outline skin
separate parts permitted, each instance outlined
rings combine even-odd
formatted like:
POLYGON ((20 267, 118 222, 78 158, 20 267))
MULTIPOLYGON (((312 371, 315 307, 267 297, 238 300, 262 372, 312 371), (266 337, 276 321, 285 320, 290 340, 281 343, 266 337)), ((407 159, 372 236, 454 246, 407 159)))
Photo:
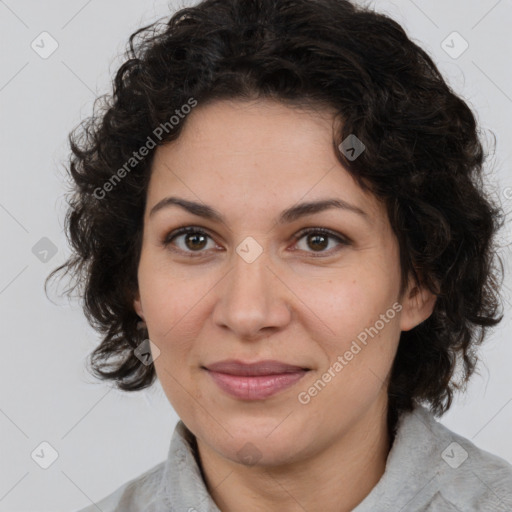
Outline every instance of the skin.
POLYGON ((196 107, 188 116, 179 140, 157 148, 147 193, 142 251, 138 271, 139 292, 133 307, 147 325, 150 340, 161 350, 154 363, 157 375, 173 408, 197 439, 200 461, 210 494, 223 512, 248 511, 350 511, 367 496, 384 472, 390 441, 386 423, 388 379, 401 331, 413 328, 431 315, 436 298, 426 290, 410 283, 403 297, 399 297, 400 271, 398 245, 383 205, 375 197, 364 192, 337 160, 332 148, 332 117, 328 110, 305 111, 269 100, 251 101, 217 101, 196 107), (202 366, 229 358, 248 360, 274 359, 312 369, 296 384, 265 400, 247 401, 233 398, 220 390, 202 366), (350 347, 364 329, 374 325, 397 302, 403 307, 308 404, 299 403, 298 394, 309 389, 350 347), (281 211, 298 203, 339 197, 366 212, 368 218, 348 210, 328 209, 279 226, 275 223, 281 211), (175 205, 160 210, 150 217, 148 212, 161 200, 170 195, 210 205, 225 217, 224 223, 199 217, 175 205), (264 251, 250 264, 235 251, 240 243, 250 235, 264 251), (347 245, 330 238, 317 240, 314 233, 292 238, 304 228, 326 228, 349 240, 347 245), (173 231, 184 226, 198 226, 208 237, 181 234, 166 246, 161 242, 173 231), (250 441, 258 453, 252 462, 242 460, 238 452, 250 441))

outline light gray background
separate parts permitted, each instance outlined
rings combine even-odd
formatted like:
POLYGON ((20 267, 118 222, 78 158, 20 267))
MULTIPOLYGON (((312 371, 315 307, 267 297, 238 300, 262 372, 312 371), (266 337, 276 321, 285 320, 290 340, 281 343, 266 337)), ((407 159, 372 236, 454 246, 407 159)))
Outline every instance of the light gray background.
MULTIPOLYGON (((158 382, 153 389, 131 394, 121 393, 93 379, 84 369, 84 358, 98 343, 98 336, 87 324, 77 303, 71 305, 54 293, 54 304, 46 299, 42 287, 46 275, 70 254, 63 233, 66 189, 64 167, 68 155, 67 134, 81 120, 90 114, 95 97, 111 90, 111 82, 129 35, 137 28, 170 13, 182 4, 159 0, 148 1, 124 0, 69 0, 27 1, 0 0, 0 131, 1 156, 0 219, 2 242, 0 273, 0 308, 3 341, 0 362, 0 511, 70 512, 96 501, 164 459, 177 418, 158 382), (30 45, 44 30, 50 33, 60 46, 48 59, 42 59, 30 45), (30 455, 45 440, 58 452, 58 459, 47 469, 42 469, 30 455), (45 236, 57 247, 57 253, 44 263, 31 250, 45 236)), ((412 37, 430 53, 455 90, 466 98, 475 111, 489 141, 491 130, 497 135, 497 151, 487 164, 492 187, 509 212, 512 206, 511 145, 512 82, 510 33, 512 5, 508 0, 398 0, 371 2, 401 23, 412 37), (469 43, 469 48, 455 60, 440 45, 455 30, 469 43)), ((512 375, 509 364, 512 359, 510 280, 508 275, 504 290, 507 301, 504 321, 489 338, 482 353, 481 376, 475 376, 466 397, 458 400, 441 422, 483 448, 512 462, 512 375)), ((503 243, 511 239, 510 221, 502 235, 503 243)), ((501 251, 509 270, 511 257, 508 248, 501 251)))

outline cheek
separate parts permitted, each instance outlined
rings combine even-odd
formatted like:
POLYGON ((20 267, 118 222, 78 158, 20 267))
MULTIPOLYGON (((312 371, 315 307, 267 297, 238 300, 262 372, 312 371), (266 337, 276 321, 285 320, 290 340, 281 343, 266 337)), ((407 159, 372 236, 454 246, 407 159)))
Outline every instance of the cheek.
POLYGON ((314 285, 310 279, 304 278, 296 288, 297 294, 301 299, 304 315, 314 318, 317 326, 317 330, 324 332, 328 338, 334 338, 334 343, 338 344, 343 340, 355 336, 365 328, 374 324, 393 304, 397 287, 387 278, 381 279, 375 274, 368 275, 364 272, 357 272, 354 268, 349 271, 340 272, 338 276, 325 279, 315 279, 314 285), (307 315, 308 308, 311 312, 307 315))
POLYGON ((173 340, 177 340, 177 331, 183 336, 183 331, 189 331, 192 327, 190 319, 200 310, 201 304, 200 298, 205 295, 206 291, 214 285, 213 279, 205 274, 204 279, 192 280, 187 277, 187 273, 177 265, 170 265, 165 261, 149 254, 141 259, 139 266, 138 277, 140 295, 143 309, 150 333, 154 339, 164 343, 173 340))
MULTIPOLYGON (((311 337, 317 340, 325 355, 324 363, 321 369, 336 375, 335 381, 343 388, 343 393, 349 390, 357 396, 360 392, 371 396, 380 386, 380 382, 385 379, 393 360, 400 334, 399 321, 400 304, 396 300, 399 283, 395 283, 391 272, 386 276, 371 271, 369 265, 364 271, 347 273, 345 278, 339 276, 309 289, 307 305, 316 313, 312 324, 308 328, 311 337)), ((335 384, 332 389, 332 393, 337 396, 339 388, 335 384)))
POLYGON ((306 392, 317 393, 316 389, 321 390, 315 407, 325 423, 333 428, 337 428, 340 416, 326 411, 364 411, 382 394, 395 356, 398 342, 400 336, 398 303, 390 301, 385 294, 377 296, 366 288, 359 288, 355 284, 346 300, 338 299, 338 314, 331 312, 330 317, 332 321, 330 327, 335 333, 321 339, 322 348, 326 356, 324 364, 320 367, 316 378, 327 384, 323 384, 316 380, 306 392))
POLYGON ((145 275, 140 284, 141 294, 150 339, 159 349, 159 355, 154 362, 157 375, 167 397, 179 415, 186 414, 192 404, 201 399, 200 389, 194 384, 197 374, 197 361, 200 360, 197 342, 200 330, 205 322, 205 303, 200 300, 212 284, 203 289, 204 281, 196 282, 171 273, 153 271, 145 275))

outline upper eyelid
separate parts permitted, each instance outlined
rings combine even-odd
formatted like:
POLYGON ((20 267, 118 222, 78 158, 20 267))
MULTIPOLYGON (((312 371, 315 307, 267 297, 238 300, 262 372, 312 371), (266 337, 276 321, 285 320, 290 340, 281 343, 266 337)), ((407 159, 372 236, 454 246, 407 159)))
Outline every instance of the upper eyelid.
POLYGON ((215 238, 210 231, 206 228, 201 227, 192 225, 187 225, 172 230, 165 234, 163 240, 165 241, 169 241, 179 236, 183 236, 189 232, 197 232, 202 233, 208 236, 213 239, 215 238))
MULTIPOLYGON (((167 233, 164 238, 167 239, 170 237, 173 238, 187 233, 187 231, 196 231, 207 235, 213 238, 215 237, 208 228, 192 225, 188 225, 179 227, 172 230, 167 233)), ((298 236, 302 236, 307 233, 311 231, 322 231, 333 237, 338 237, 349 241, 350 239, 346 236, 331 229, 319 226, 312 226, 299 229, 293 236, 294 238, 298 236)))

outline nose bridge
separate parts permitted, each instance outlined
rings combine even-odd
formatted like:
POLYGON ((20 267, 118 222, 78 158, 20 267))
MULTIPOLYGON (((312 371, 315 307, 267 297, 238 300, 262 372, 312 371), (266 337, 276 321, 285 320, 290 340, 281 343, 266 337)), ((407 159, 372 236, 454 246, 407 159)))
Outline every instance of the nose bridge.
POLYGON ((252 239, 241 242, 233 256, 232 267, 225 279, 225 286, 222 291, 222 295, 217 303, 214 318, 217 323, 228 327, 240 337, 255 337, 261 329, 271 327, 282 327, 289 319, 289 310, 283 290, 283 286, 269 267, 272 267, 271 259, 266 251, 252 239))

